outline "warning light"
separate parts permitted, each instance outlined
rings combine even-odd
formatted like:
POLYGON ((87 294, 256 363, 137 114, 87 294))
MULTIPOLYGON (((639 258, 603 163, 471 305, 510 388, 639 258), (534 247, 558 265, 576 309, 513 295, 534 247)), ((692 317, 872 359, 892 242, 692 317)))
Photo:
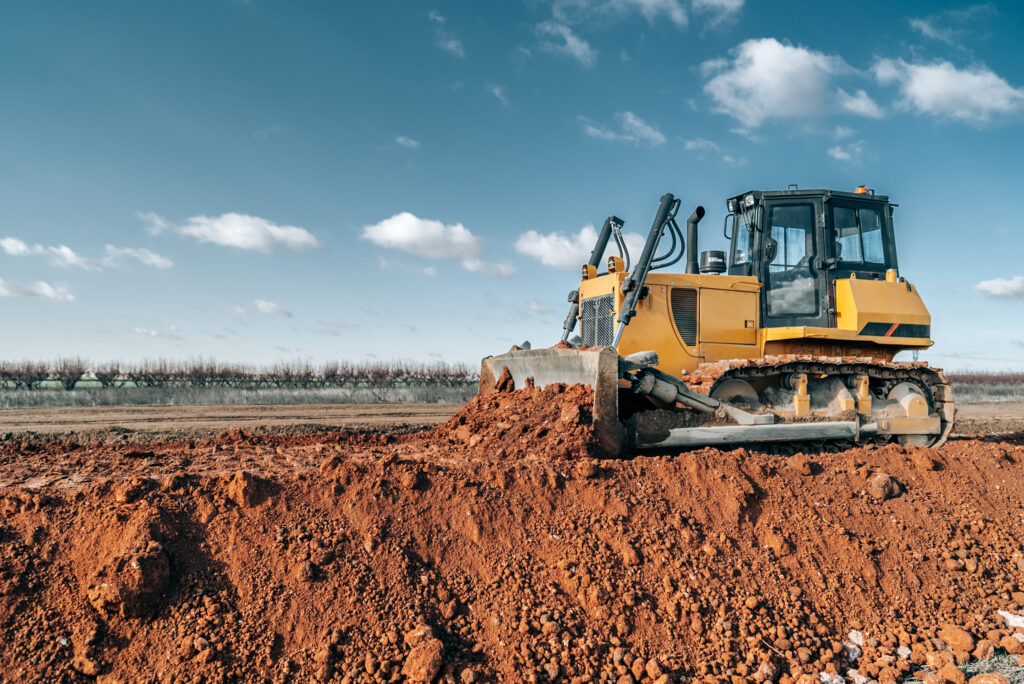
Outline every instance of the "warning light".
POLYGON ((855 191, 855 194, 866 194, 868 193, 868 189, 864 185, 858 186, 855 191))

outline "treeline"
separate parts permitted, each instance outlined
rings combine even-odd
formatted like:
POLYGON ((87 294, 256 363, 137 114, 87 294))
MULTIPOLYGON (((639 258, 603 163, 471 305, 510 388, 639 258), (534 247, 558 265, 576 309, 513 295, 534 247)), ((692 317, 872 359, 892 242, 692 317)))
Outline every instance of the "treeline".
POLYGON ((975 372, 961 371, 947 374, 948 380, 955 385, 960 384, 985 385, 1024 385, 1024 372, 975 372))
POLYGON ((299 361, 260 366, 200 360, 178 361, 159 359, 124 364, 115 362, 91 364, 80 358, 62 358, 50 363, 30 361, 0 362, 0 388, 20 390, 59 389, 70 391, 77 388, 172 387, 261 389, 268 388, 296 388, 305 389, 328 388, 385 387, 409 385, 430 385, 453 386, 476 382, 477 370, 465 364, 433 363, 426 364, 400 361, 359 363, 332 361, 314 364, 299 361))

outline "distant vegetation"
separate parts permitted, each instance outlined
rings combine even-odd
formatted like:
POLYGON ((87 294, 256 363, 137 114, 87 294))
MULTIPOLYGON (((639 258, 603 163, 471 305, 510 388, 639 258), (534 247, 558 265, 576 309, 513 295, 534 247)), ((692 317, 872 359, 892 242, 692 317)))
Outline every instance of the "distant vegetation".
POLYGON ((947 378, 954 386, 954 398, 965 403, 1024 401, 1024 372, 985 372, 961 371, 947 374, 947 378))
POLYGON ((476 391, 477 371, 464 364, 396 362, 353 363, 332 361, 316 365, 298 361, 259 366, 202 360, 180 361, 160 359, 128 364, 114 362, 93 364, 79 358, 62 358, 50 363, 30 361, 0 362, 0 406, 159 404, 282 403, 335 403, 395 401, 465 401, 476 391))

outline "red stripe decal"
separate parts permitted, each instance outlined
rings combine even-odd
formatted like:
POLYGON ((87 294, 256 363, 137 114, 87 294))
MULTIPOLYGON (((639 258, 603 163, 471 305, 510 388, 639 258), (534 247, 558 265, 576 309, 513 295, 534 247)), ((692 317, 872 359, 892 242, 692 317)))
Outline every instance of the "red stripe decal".
POLYGON ((899 324, 895 322, 892 326, 884 336, 886 337, 890 337, 894 332, 897 328, 899 324))

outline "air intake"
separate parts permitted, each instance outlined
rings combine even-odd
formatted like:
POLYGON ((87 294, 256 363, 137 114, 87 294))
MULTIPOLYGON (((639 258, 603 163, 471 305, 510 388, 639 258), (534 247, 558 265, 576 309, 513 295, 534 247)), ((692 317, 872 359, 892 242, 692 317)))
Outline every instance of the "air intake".
POLYGON ((602 296, 584 299, 581 302, 580 330, 583 343, 589 346, 610 346, 613 340, 614 328, 614 295, 610 294, 602 296))
POLYGON ((697 329, 697 290, 676 288, 671 290, 671 305, 674 322, 681 338, 687 346, 695 346, 697 329))

